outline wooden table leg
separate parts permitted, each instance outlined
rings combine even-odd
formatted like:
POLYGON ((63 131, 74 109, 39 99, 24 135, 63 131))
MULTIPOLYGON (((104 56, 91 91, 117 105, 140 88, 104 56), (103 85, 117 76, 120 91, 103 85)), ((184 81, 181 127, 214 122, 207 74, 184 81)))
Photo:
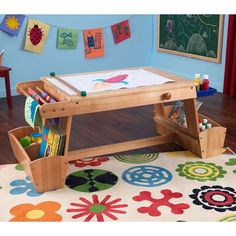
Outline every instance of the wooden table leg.
POLYGON ((12 99, 11 94, 10 81, 9 72, 7 72, 5 77, 5 81, 6 91, 7 97, 8 107, 11 108, 12 108, 12 99))
MULTIPOLYGON (((158 117, 164 118, 169 115, 167 114, 166 113, 166 112, 164 108, 164 104, 162 103, 158 103, 160 104, 155 104, 154 107, 154 118, 158 119, 158 117)), ((161 135, 167 135, 172 134, 174 133, 162 125, 156 122, 155 121, 156 132, 161 135)))
POLYGON ((69 147, 70 134, 71 130, 72 120, 72 116, 68 116, 70 117, 62 117, 61 120, 61 126, 62 130, 64 130, 66 134, 66 139, 64 152, 64 156, 67 156, 69 147))

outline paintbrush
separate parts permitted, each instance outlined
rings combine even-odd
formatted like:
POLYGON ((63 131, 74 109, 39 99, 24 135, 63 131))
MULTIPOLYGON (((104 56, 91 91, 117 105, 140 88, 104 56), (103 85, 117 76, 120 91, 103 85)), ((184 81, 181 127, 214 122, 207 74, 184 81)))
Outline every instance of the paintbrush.
POLYGON ((2 57, 5 51, 5 49, 3 49, 0 54, 0 57, 2 57))

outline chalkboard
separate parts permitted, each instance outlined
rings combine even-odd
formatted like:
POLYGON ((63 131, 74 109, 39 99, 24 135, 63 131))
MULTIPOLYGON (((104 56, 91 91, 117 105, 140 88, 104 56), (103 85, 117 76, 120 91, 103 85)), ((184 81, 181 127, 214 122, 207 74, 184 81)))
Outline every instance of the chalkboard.
POLYGON ((191 57, 203 60, 220 63, 221 61, 222 36, 223 30, 223 15, 160 15, 158 18, 158 27, 157 34, 158 43, 157 47, 158 51, 175 54, 183 56, 191 57))

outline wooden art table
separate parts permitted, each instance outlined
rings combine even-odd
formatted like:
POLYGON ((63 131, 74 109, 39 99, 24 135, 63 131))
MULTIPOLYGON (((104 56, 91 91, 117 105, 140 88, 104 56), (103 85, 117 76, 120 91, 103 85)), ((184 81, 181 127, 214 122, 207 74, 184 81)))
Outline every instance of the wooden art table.
MULTIPOLYGON (((202 158, 208 158, 222 153, 226 130, 214 121, 208 118, 213 127, 204 131, 200 132, 198 122, 200 118, 204 118, 204 116, 197 113, 196 102, 196 86, 195 82, 191 80, 187 80, 180 76, 146 66, 145 70, 159 75, 174 81, 159 85, 147 86, 106 91, 93 93, 88 93, 86 97, 78 94, 72 96, 67 94, 59 87, 54 86, 44 77, 37 81, 19 83, 17 86, 17 92, 26 95, 25 89, 29 87, 37 87, 45 91, 59 101, 52 104, 43 104, 40 108, 40 113, 45 122, 48 119, 61 117, 61 127, 67 134, 64 156, 61 158, 50 158, 50 157, 34 160, 33 155, 38 152, 38 148, 25 152, 19 158, 19 152, 24 152, 20 146, 19 148, 13 139, 14 132, 9 132, 10 137, 15 155, 18 155, 18 161, 39 165, 41 170, 43 166, 53 169, 52 164, 47 163, 52 161, 61 163, 54 163, 55 167, 57 165, 61 166, 66 165, 68 161, 84 158, 109 154, 167 143, 174 142, 178 144, 202 158), (72 120, 73 116, 91 113, 142 106, 146 105, 154 105, 154 121, 156 126, 157 136, 101 146, 69 151, 68 149, 69 145, 72 120), (183 100, 186 116, 187 128, 173 121, 169 116, 172 107, 171 103, 178 100, 183 100)), ((56 188, 64 184, 65 167, 61 168, 61 181, 59 185, 55 183, 48 184, 45 188, 45 176, 43 181, 41 176, 46 174, 46 172, 28 173, 34 176, 34 181, 40 192, 56 188)), ((18 139, 22 131, 18 129, 15 133, 18 139)), ((47 170, 47 175, 51 171, 47 170)), ((104 72, 95 72, 99 74, 104 72)), ((64 76, 58 76, 59 79, 64 76)))

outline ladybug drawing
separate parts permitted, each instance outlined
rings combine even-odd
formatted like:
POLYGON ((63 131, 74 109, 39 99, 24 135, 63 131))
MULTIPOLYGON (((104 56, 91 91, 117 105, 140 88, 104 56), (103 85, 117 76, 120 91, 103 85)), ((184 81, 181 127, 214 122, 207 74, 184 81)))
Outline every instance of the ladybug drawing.
POLYGON ((36 46, 37 45, 40 43, 43 36, 43 32, 42 29, 40 29, 38 25, 34 25, 34 27, 29 30, 29 35, 31 43, 36 46))

